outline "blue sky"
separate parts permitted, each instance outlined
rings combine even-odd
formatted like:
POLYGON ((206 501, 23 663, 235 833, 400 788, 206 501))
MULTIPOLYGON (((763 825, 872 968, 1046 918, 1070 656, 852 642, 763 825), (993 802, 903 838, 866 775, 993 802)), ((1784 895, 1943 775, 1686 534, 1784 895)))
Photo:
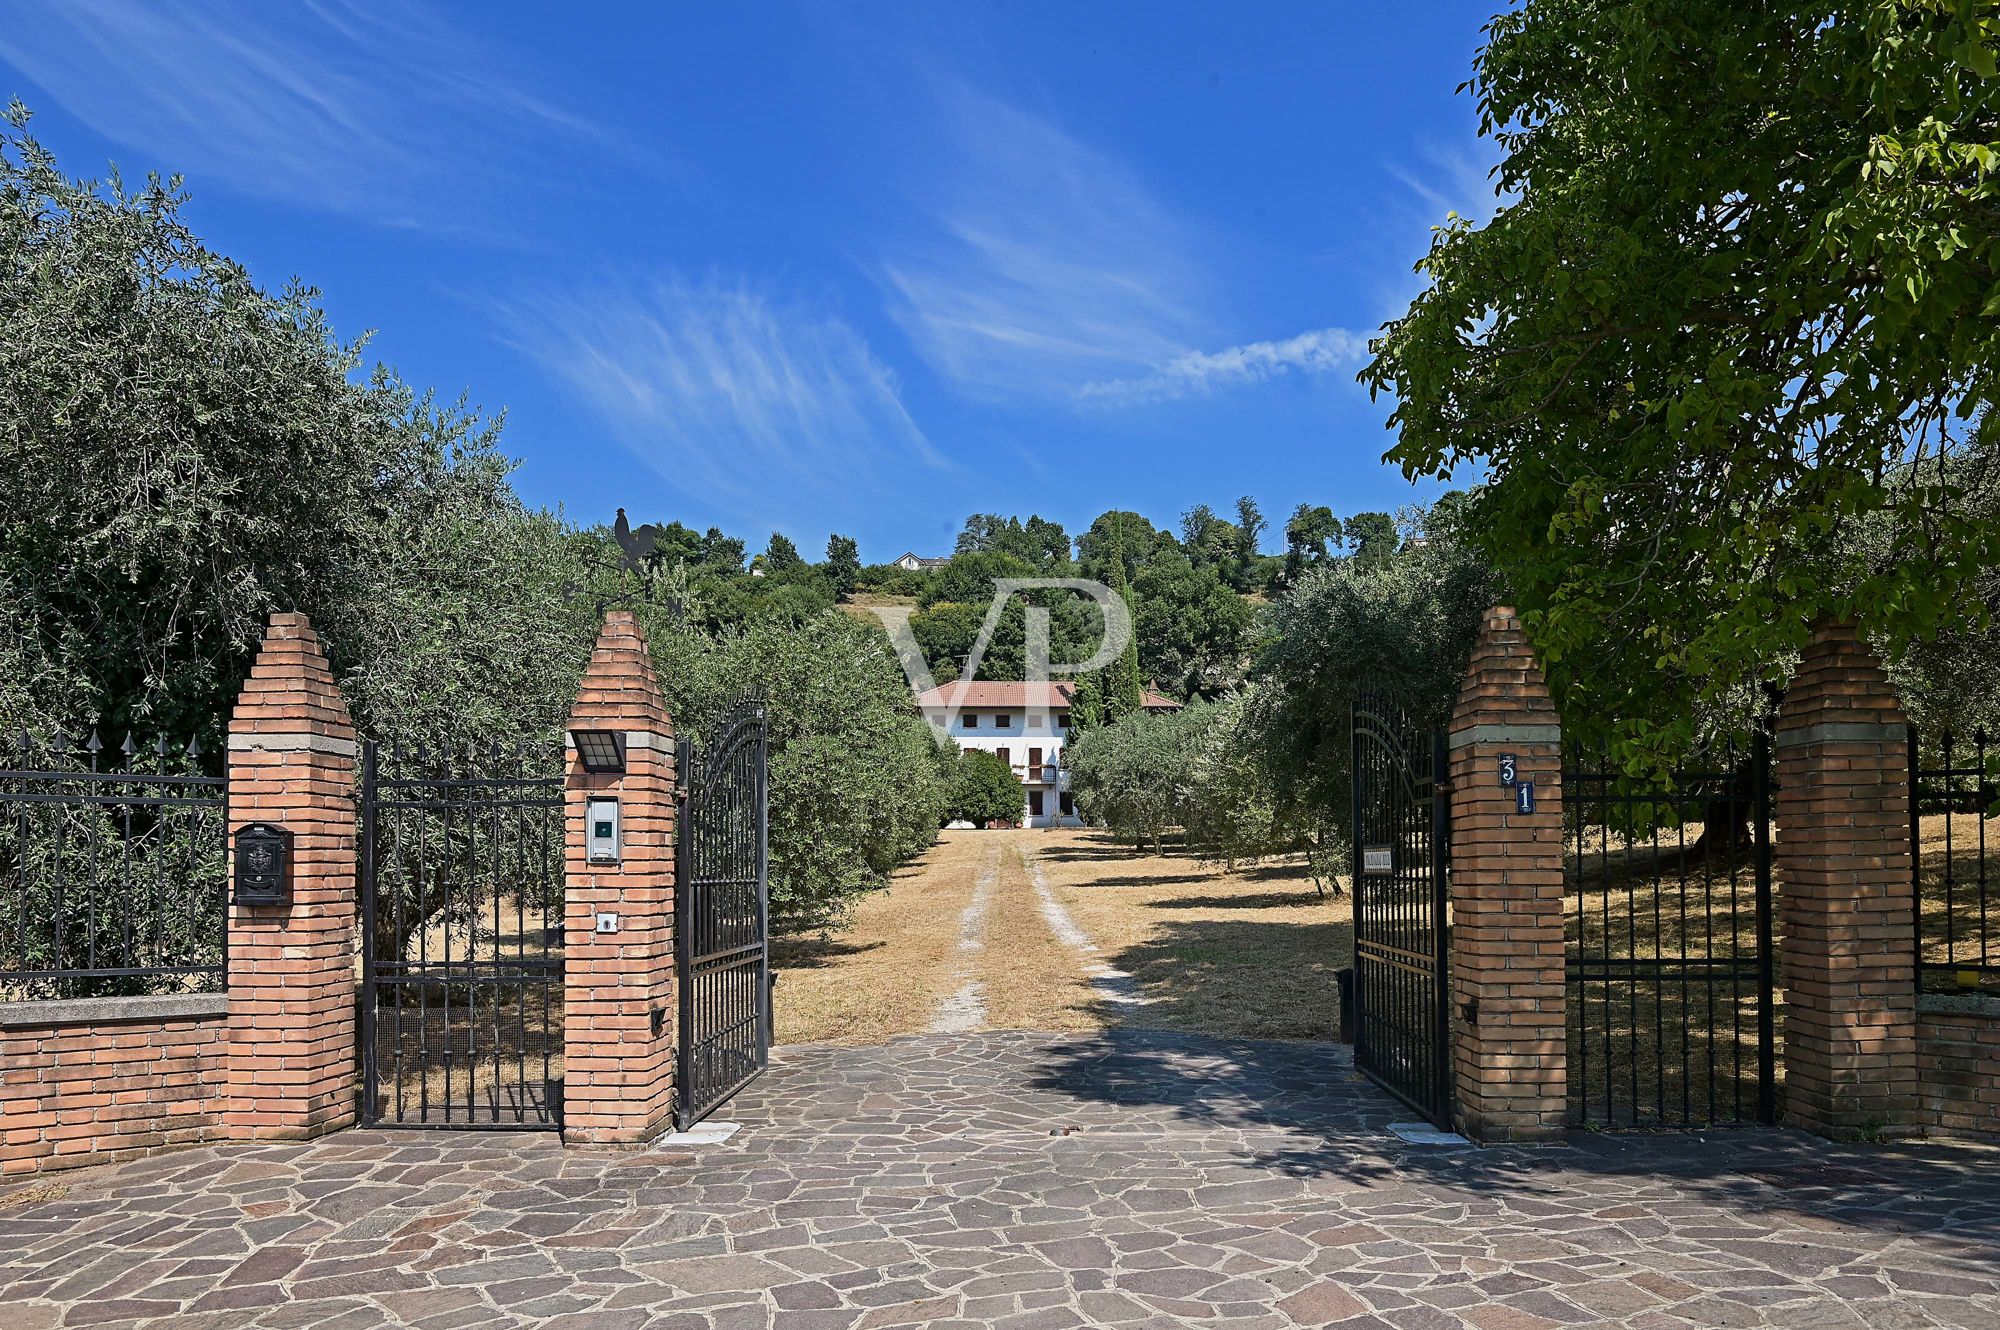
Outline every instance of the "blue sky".
POLYGON ((182 171, 199 233, 273 287, 296 275, 318 286, 343 333, 377 330, 373 351, 413 381, 506 412, 521 493, 588 524, 626 507, 634 519, 721 525, 758 545, 776 528, 816 555, 830 530, 858 536, 867 561, 946 550, 968 512, 1041 513, 1079 530, 1106 507, 1131 507, 1164 524, 1192 505, 1254 494, 1277 525, 1302 500, 1350 514, 1431 495, 1381 464, 1388 408, 1354 382, 1368 336, 1418 289, 1411 268, 1445 211, 1490 213, 1492 148, 1479 140, 1463 80, 1494 0, 1403 4, 967 3, 368 6, 71 1, 3 5, 0 90, 36 110, 35 130, 73 173, 182 171))

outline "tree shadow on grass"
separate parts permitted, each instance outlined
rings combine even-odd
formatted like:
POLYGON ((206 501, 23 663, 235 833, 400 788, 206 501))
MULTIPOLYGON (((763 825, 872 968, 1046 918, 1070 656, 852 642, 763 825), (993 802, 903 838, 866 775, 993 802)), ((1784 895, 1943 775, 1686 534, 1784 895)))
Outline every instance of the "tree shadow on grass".
POLYGON ((1181 884, 1203 883, 1212 881, 1212 875, 1204 873, 1183 874, 1133 874, 1098 876, 1086 882, 1066 884, 1066 889, 1085 892, 1108 887, 1142 887, 1181 884))
POLYGON ((1147 908, 1159 910, 1181 910, 1200 909, 1231 910, 1292 909, 1322 905, 1329 899, 1303 887, 1296 890, 1178 897, 1147 902, 1147 908))
POLYGON ((1070 863, 1074 862, 1089 863, 1129 859, 1148 852, 1106 836, 1092 837, 1087 843, 1053 844, 1035 847, 1035 854, 1039 857, 1054 862, 1070 863))
POLYGON ((1099 1013, 1109 1024, 1251 1038, 1332 1039, 1338 1030, 1339 1015, 1336 971, 1352 963, 1352 929, 1346 921, 1249 919, 1166 920, 1141 941, 1102 956, 1111 967, 1130 975, 1144 1001, 1138 1004, 1102 1002, 1099 1013))
POLYGON ((772 938, 770 946, 772 967, 778 969, 810 970, 826 967, 846 958, 877 950, 887 944, 882 940, 859 943, 831 937, 792 937, 788 938, 772 938))

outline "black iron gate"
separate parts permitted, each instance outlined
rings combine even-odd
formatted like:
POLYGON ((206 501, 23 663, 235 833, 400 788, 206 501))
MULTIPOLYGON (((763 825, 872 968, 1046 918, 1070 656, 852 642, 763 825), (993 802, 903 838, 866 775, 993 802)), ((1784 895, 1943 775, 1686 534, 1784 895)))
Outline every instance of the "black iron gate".
POLYGON ((1416 727, 1400 709, 1364 695, 1352 707, 1355 982, 1355 1056, 1357 1065, 1435 1124, 1448 1128, 1451 1115, 1451 1055, 1448 1000, 1448 795, 1443 777, 1447 769, 1445 735, 1416 727))
POLYGON ((679 746, 680 797, 676 875, 680 1039, 676 1117, 682 1131, 708 1115, 767 1067, 771 1033, 767 874, 767 721, 763 702, 746 701, 733 708, 701 751, 684 739, 679 746))
POLYGON ((559 754, 533 758, 520 750, 441 754, 379 748, 371 742, 364 749, 362 788, 362 1120, 371 1125, 515 1130, 560 1128, 563 1065, 563 920, 565 805, 559 754))
POLYGON ((1662 780, 1634 779, 1601 753, 1566 752, 1562 781, 1566 839, 1566 945, 1569 1117, 1576 1126, 1685 1127, 1776 1120, 1779 1030, 1774 996, 1769 747, 1760 739, 1750 753, 1728 747, 1662 780))

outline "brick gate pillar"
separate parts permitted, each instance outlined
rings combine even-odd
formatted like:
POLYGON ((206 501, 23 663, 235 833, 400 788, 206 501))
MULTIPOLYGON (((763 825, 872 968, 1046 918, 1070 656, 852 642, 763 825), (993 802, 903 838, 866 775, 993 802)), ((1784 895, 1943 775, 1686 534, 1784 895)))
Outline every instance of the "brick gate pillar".
POLYGON ((227 956, 228 1044, 223 1132, 233 1138, 304 1139, 353 1124, 356 1108, 356 949, 355 731, 318 639, 304 614, 274 614, 227 728, 227 817, 231 836, 250 822, 273 824, 291 833, 291 897, 287 904, 229 907, 227 956))
POLYGON ((1787 1121, 1828 1136, 1910 1126, 1916 1110, 1917 1025, 1906 717, 1877 658, 1848 624, 1832 624, 1816 629, 1780 706, 1775 743, 1777 766, 1775 865, 1782 950, 1787 1121))
POLYGON ((1560 724, 1544 678, 1513 609, 1495 606, 1484 618, 1450 724, 1451 836, 1451 965, 1457 1118, 1462 1130, 1480 1140, 1537 1140, 1560 1135, 1566 1120, 1566 1026, 1563 916, 1564 883, 1560 724), (1519 812, 1518 788, 1502 785, 1501 767, 1505 755, 1513 755, 1518 782, 1533 782, 1534 812, 1519 812))
POLYGON ((635 1144, 648 1139, 669 1123, 673 1111, 678 1027, 675 1002, 674 871, 676 756, 670 719, 643 633, 630 611, 608 613, 570 716, 565 912, 564 1138, 585 1144, 635 1144), (587 813, 592 798, 616 799, 621 844, 618 862, 590 862, 587 813), (614 736, 624 753, 624 771, 587 772, 591 732, 614 736))

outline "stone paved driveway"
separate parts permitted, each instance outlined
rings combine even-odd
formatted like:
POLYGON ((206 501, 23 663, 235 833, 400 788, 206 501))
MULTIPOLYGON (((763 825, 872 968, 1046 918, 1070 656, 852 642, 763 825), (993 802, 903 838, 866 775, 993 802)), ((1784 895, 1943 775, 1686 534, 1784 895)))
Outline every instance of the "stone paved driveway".
POLYGON ((1534 1327, 1546 1325, 2000 1327, 2000 1152, 1958 1145, 1841 1150, 1785 1132, 1687 1138, 1584 1138, 1565 1148, 1440 1151, 1399 1146, 1382 1128, 1399 1114, 1330 1049, 1125 1034, 1086 1037, 980 1034, 910 1038, 873 1050, 795 1049, 728 1113, 745 1127, 728 1145, 623 1155, 565 1152, 542 1136, 353 1132, 308 1145, 201 1149, 69 1176, 70 1197, 0 1212, 0 1328, 132 1323, 179 1327, 568 1327, 1179 1326, 1534 1327))

